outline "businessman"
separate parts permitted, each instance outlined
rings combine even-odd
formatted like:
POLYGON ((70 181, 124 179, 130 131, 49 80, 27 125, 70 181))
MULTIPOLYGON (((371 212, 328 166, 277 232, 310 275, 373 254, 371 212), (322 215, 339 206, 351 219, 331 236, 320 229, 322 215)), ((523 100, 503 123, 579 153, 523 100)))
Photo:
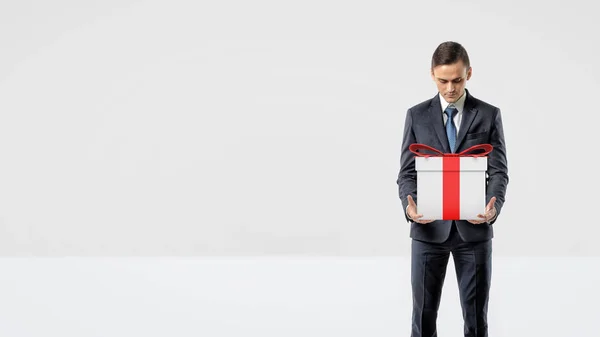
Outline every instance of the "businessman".
POLYGON ((501 212, 509 179, 504 135, 500 109, 473 96, 465 87, 472 74, 468 54, 461 44, 450 41, 440 44, 434 51, 431 64, 431 77, 437 86, 438 92, 434 97, 412 107, 406 113, 400 160, 400 170, 397 181, 405 218, 410 222, 411 252, 411 277, 413 300, 412 323, 412 337, 437 337, 436 320, 448 261, 451 253, 455 266, 463 316, 465 337, 488 337, 487 313, 492 267, 492 249, 493 227, 501 212), (417 184, 414 155, 408 148, 412 143, 422 143, 438 149, 445 153, 458 153, 474 145, 487 143, 493 145, 493 151, 489 154, 486 178, 486 206, 477 219, 461 220, 421 220, 422 215, 417 213, 417 184))

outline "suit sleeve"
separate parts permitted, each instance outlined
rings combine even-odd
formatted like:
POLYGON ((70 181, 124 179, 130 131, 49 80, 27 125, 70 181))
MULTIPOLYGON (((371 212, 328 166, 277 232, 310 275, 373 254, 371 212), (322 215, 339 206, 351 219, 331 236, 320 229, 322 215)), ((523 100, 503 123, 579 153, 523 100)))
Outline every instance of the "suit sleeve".
POLYGON ((505 196, 509 180, 508 173, 508 169, 505 140, 504 136, 503 127, 500 109, 496 109, 494 120, 491 127, 490 142, 493 147, 493 151, 488 156, 488 164, 486 196, 486 204, 489 203, 490 199, 495 196, 496 200, 495 206, 496 208, 496 216, 490 223, 490 225, 496 222, 505 201, 505 196))
POLYGON ((417 189, 415 164, 414 155, 409 149, 410 144, 416 143, 416 139, 412 125, 413 121, 412 116, 412 111, 409 109, 406 114, 401 150, 400 161, 400 169, 397 180, 399 191, 399 196, 402 202, 404 214, 407 221, 411 221, 405 212, 408 205, 408 201, 407 196, 410 194, 416 203, 417 199, 417 189))

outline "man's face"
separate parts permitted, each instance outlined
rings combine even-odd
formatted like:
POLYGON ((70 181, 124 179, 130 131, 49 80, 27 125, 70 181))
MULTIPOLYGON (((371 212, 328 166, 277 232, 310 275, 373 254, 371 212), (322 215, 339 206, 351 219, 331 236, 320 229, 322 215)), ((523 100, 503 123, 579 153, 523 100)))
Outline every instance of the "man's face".
POLYGON ((471 67, 467 68, 461 60, 456 63, 448 65, 439 65, 432 69, 431 74, 432 78, 436 84, 439 91, 443 96, 447 103, 454 103, 463 95, 466 81, 470 79, 472 71, 471 67))

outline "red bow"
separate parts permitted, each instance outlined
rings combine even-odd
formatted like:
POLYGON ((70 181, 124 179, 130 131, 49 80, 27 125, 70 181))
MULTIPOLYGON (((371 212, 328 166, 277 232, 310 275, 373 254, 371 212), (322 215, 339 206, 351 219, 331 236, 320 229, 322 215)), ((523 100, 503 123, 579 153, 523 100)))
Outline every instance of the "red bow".
POLYGON ((459 153, 444 153, 434 148, 424 144, 415 143, 409 146, 409 150, 418 156, 423 157, 440 157, 438 156, 447 157, 482 157, 488 154, 493 150, 493 146, 490 144, 481 144, 473 146, 459 153), (416 151, 420 149, 435 152, 435 154, 427 154, 416 151), (469 152, 477 150, 481 149, 485 152, 474 154, 469 152))

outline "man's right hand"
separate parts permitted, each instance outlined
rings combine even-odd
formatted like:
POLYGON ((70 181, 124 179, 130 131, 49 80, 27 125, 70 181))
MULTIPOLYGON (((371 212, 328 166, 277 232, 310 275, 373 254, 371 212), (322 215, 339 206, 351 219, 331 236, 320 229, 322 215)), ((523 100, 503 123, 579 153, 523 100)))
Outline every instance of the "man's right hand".
POLYGON ((417 207, 411 195, 408 195, 408 204, 409 204, 406 210, 406 212, 409 218, 416 223, 425 224, 433 222, 435 220, 417 220, 422 217, 424 216, 421 214, 417 214, 417 207))

